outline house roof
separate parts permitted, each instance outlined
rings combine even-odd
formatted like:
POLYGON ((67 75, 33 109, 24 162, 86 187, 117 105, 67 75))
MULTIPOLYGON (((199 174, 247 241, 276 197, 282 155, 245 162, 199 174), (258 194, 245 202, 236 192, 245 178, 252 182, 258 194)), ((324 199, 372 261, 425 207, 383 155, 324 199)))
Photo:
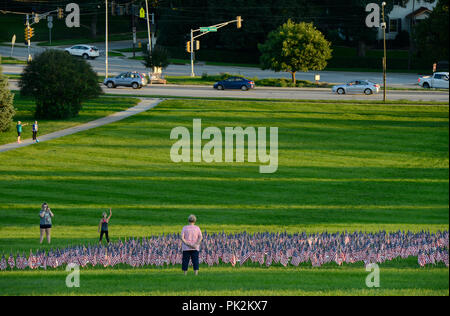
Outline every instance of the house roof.
POLYGON ((420 8, 411 13, 406 16, 407 18, 416 17, 427 13, 431 13, 433 11, 425 7, 420 7, 420 8))

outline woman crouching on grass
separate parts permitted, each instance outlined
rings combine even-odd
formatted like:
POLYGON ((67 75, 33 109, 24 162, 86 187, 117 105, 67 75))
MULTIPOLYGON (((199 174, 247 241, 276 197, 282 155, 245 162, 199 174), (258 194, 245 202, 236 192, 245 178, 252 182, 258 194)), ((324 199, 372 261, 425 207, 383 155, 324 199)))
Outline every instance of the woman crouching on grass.
POLYGON ((106 212, 103 212, 102 219, 101 219, 99 224, 98 231, 100 234, 99 244, 100 242, 101 244, 103 237, 104 234, 105 236, 108 244, 110 242, 108 232, 108 225, 112 215, 112 211, 110 207, 110 214, 108 218, 106 212))
POLYGON ((42 244, 44 237, 44 233, 46 234, 48 243, 49 245, 51 242, 51 237, 52 219, 50 218, 54 217, 54 215, 49 207, 47 203, 43 203, 39 214, 40 218, 40 244, 42 244))
POLYGON ((189 225, 183 227, 181 235, 183 256, 182 259, 182 269, 187 276, 187 272, 190 260, 192 260, 195 275, 198 275, 199 267, 199 251, 201 242, 203 237, 200 228, 194 224, 198 221, 194 215, 190 215, 188 219, 189 225))

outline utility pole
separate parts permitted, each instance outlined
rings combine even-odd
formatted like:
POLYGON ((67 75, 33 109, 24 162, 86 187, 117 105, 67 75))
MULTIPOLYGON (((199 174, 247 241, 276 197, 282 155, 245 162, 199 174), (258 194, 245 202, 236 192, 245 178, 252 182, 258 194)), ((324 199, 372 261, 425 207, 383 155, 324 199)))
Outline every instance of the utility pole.
POLYGON ((135 18, 135 7, 133 3, 131 6, 131 12, 132 24, 133 42, 133 58, 135 57, 135 53, 136 35, 135 18))
POLYGON ((106 53, 105 66, 106 70, 105 71, 105 78, 108 78, 108 0, 105 0, 105 11, 106 17, 105 36, 105 55, 106 53))
POLYGON ((386 102, 386 89, 387 91, 386 82, 386 76, 387 60, 386 41, 386 29, 385 14, 385 10, 386 2, 383 2, 382 5, 382 19, 383 39, 384 50, 383 67, 383 83, 384 87, 383 94, 383 101, 386 102))
POLYGON ((147 20, 148 38, 148 42, 149 46, 148 48, 149 56, 151 56, 152 50, 151 34, 150 29, 149 13, 148 4, 148 0, 146 0, 146 14, 147 20))

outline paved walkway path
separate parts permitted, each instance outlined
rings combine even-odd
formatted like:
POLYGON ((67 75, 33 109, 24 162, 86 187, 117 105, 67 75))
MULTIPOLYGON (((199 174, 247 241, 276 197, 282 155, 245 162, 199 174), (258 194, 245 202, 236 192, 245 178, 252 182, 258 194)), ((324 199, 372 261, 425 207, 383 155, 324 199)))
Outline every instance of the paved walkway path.
MULTIPOLYGON (((40 136, 39 138, 39 142, 43 142, 84 131, 101 126, 122 120, 126 118, 148 110, 158 105, 162 100, 160 99, 145 99, 140 102, 137 106, 130 108, 124 111, 118 112, 102 118, 80 125, 40 136)), ((0 145, 0 152, 3 152, 27 146, 33 144, 33 139, 26 139, 21 142, 21 144, 17 143, 17 142, 4 145, 0 145)))

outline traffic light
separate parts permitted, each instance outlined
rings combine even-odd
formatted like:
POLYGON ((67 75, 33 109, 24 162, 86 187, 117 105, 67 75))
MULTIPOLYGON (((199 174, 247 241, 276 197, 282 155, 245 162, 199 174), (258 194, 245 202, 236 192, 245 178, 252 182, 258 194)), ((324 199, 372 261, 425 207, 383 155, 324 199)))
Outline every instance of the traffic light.
POLYGON ((34 29, 29 26, 28 25, 25 29, 24 36, 25 42, 28 42, 34 35, 34 29))
POLYGON ((242 20, 241 16, 237 16, 237 27, 239 30, 242 26, 242 20))
POLYGON ((200 48, 200 42, 201 41, 197 40, 195 42, 195 50, 199 50, 200 48))
POLYGON ((24 37, 25 42, 28 42, 29 38, 29 29, 28 29, 29 27, 28 26, 25 28, 24 37))
POLYGON ((186 51, 189 53, 191 53, 191 42, 189 41, 187 42, 186 43, 186 51))
POLYGON ((25 42, 26 42, 31 39, 34 35, 34 29, 28 26, 25 29, 25 42))
POLYGON ((64 17, 63 9, 62 8, 58 8, 58 12, 57 15, 58 19, 63 19, 64 17))

